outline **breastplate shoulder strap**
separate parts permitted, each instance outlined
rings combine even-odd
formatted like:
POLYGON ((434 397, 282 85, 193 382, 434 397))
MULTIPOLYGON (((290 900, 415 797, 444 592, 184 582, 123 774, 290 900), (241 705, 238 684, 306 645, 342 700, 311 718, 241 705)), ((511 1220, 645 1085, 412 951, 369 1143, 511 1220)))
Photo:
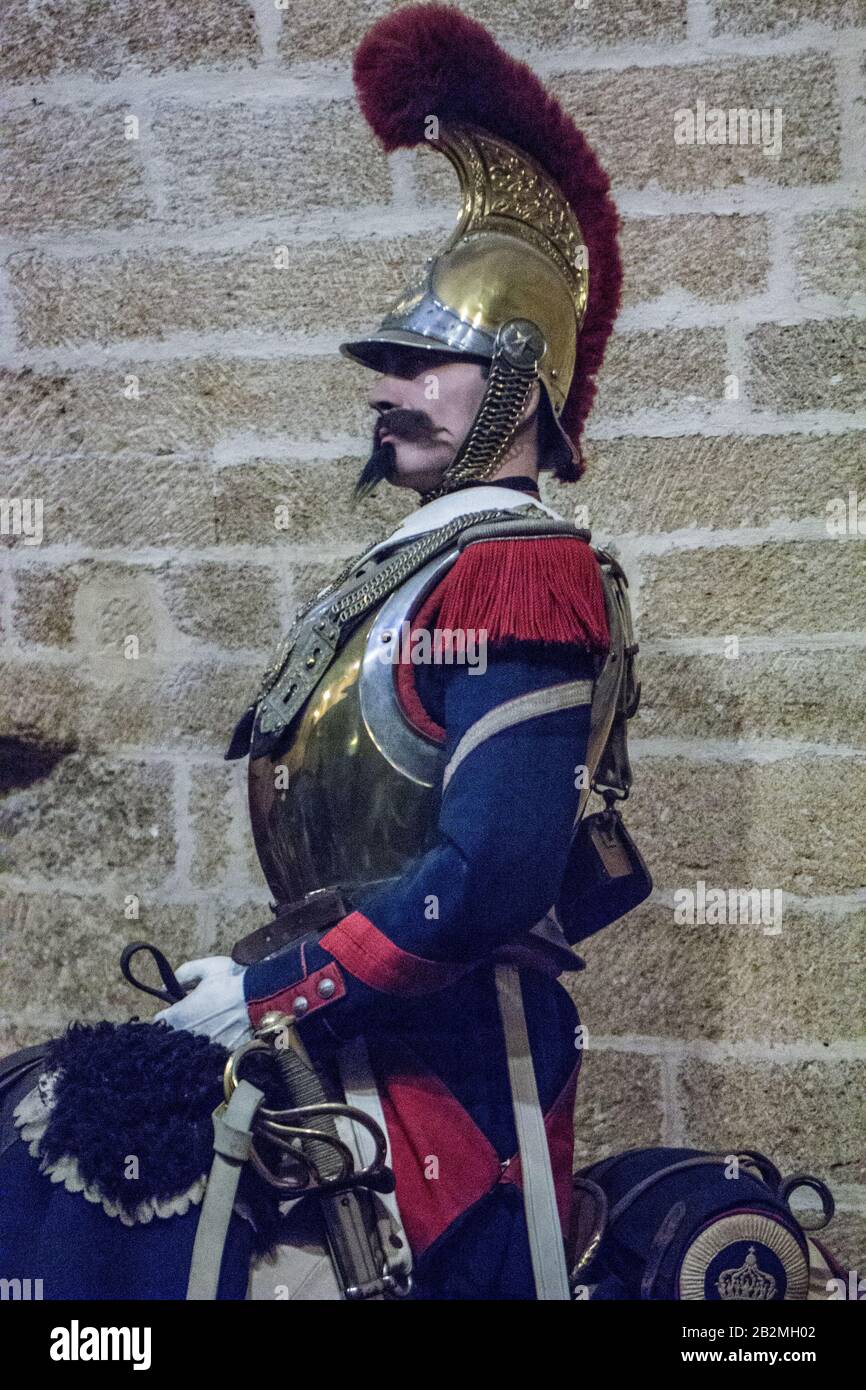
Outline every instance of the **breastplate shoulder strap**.
POLYGON ((464 530, 481 526, 507 526, 518 513, 538 512, 530 503, 524 508, 505 510, 496 509, 457 516, 443 526, 415 537, 367 564, 361 559, 342 584, 314 600, 305 613, 300 614, 292 631, 282 644, 277 661, 269 668, 258 696, 251 752, 254 758, 270 751, 308 699, 357 622, 369 613, 426 563, 447 549, 464 530))
POLYGON ((578 528, 568 521, 550 517, 535 517, 530 514, 514 520, 498 522, 494 525, 484 524, 467 526, 460 534, 457 544, 461 550, 473 542, 488 539, 527 538, 554 538, 567 536, 589 542, 592 534, 588 529, 578 528))
POLYGON ((591 718, 592 738, 596 741, 597 759, 592 777, 592 788, 599 792, 610 791, 616 799, 626 799, 633 782, 627 743, 627 723, 637 711, 640 698, 640 683, 637 676, 637 655, 639 648, 634 638, 627 577, 619 562, 607 552, 596 548, 595 553, 601 567, 611 644, 607 658, 596 680, 591 718))

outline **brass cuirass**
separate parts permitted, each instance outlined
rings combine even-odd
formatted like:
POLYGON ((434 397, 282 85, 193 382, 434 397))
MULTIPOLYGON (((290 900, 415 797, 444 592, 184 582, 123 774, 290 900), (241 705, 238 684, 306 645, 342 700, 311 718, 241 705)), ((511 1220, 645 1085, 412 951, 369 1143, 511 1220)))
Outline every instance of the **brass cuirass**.
POLYGON ((424 567, 367 616, 330 663, 292 727, 289 744, 277 753, 249 759, 250 814, 257 852, 276 904, 293 901, 318 888, 341 887, 350 895, 355 888, 395 876, 435 841, 442 762, 441 746, 410 726, 397 700, 393 659, 402 628, 457 556, 453 548, 424 567))
MULTIPOLYGON (((435 843, 444 758, 443 746, 410 724, 397 697, 395 656, 402 650, 401 639, 421 605, 457 558, 460 544, 449 544, 370 610, 324 668, 275 751, 249 758, 249 792, 252 827, 259 859, 277 905, 296 901, 315 890, 339 888, 350 898, 361 888, 396 876, 435 843)), ((593 693, 587 767, 590 781, 627 789, 631 779, 624 734, 625 721, 637 706, 631 621, 624 576, 612 557, 598 551, 611 644, 597 671, 593 693)), ((567 523, 544 521, 535 530, 575 532, 567 523)), ((589 786, 581 795, 580 815, 589 794, 589 786)), ((534 523, 520 522, 525 531, 534 523)))

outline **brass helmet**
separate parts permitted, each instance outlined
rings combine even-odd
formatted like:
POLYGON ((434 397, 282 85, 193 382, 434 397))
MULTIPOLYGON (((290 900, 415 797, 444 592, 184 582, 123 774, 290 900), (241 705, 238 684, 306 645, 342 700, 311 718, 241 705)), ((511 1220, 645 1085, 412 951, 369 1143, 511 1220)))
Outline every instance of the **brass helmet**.
POLYGON ((445 4, 410 6, 376 22, 357 49, 353 70, 360 106, 385 150, 427 142, 447 155, 459 178, 463 204, 456 228, 440 253, 432 258, 388 310, 379 328, 366 337, 341 344, 341 353, 380 371, 384 347, 403 345, 490 361, 486 390, 475 419, 439 487, 427 499, 449 492, 466 481, 491 477, 511 443, 534 381, 539 379, 550 408, 554 438, 543 463, 564 480, 577 479, 583 471, 579 437, 595 391, 594 381, 618 306, 621 272, 617 241, 618 220, 604 172, 579 131, 529 68, 508 56, 481 25, 445 4))

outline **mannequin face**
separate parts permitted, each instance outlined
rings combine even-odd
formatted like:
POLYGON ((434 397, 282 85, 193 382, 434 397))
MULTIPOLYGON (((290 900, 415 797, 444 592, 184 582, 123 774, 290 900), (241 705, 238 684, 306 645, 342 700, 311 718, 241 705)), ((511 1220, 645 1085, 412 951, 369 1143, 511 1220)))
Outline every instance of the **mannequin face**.
POLYGON ((382 354, 382 370, 368 393, 368 403, 377 413, 373 447, 380 471, 394 485, 423 493, 435 487, 465 439, 484 396, 486 381, 480 363, 425 349, 396 346, 382 354))

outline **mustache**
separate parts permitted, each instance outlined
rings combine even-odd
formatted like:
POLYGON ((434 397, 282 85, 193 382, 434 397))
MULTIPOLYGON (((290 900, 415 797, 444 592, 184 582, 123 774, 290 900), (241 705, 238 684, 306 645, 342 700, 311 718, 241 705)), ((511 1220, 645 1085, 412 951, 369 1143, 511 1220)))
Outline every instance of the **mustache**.
POLYGON ((438 431, 429 417, 422 411, 395 407, 382 413, 376 421, 371 454, 356 482, 353 493, 356 502, 367 496, 383 481, 388 481, 395 475, 396 457, 393 442, 380 443, 381 436, 386 433, 409 442, 427 441, 432 442, 438 431))
POLYGON ((413 442, 425 439, 431 440, 437 431, 428 415, 424 411, 395 407, 380 414, 375 426, 374 436, 377 443, 383 434, 392 434, 398 438, 413 442))

